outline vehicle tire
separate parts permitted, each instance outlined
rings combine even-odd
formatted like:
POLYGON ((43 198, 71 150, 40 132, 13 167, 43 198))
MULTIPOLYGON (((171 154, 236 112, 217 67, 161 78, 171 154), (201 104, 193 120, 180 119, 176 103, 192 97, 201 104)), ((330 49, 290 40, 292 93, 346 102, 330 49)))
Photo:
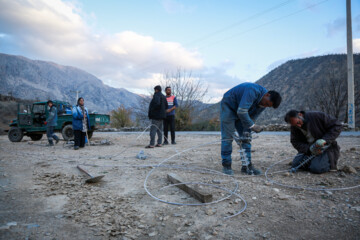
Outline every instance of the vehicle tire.
POLYGON ((42 139, 41 138, 43 137, 43 134, 32 134, 28 136, 34 141, 38 141, 42 139))
POLYGON ((23 136, 23 132, 20 128, 16 127, 12 127, 9 131, 8 133, 8 137, 11 142, 20 142, 22 140, 23 136))
POLYGON ((67 124, 69 125, 65 125, 62 130, 62 135, 64 140, 67 141, 73 140, 74 138, 73 128, 71 124, 67 124))
POLYGON ((88 131, 88 138, 91 139, 93 135, 93 131, 88 131))

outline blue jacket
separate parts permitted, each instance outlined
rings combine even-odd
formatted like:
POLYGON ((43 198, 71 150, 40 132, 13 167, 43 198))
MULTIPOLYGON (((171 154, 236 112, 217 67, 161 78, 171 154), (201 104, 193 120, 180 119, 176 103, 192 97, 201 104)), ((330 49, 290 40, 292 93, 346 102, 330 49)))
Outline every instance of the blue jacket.
POLYGON ((233 111, 234 111, 240 120, 242 125, 245 129, 250 128, 254 123, 260 114, 265 108, 258 106, 262 98, 268 91, 263 87, 257 84, 253 83, 243 83, 236 86, 225 93, 222 101, 233 111))
POLYGON ((57 118, 58 120, 57 112, 57 108, 54 106, 52 106, 49 110, 49 114, 47 120, 46 118, 47 125, 45 125, 51 127, 53 126, 57 126, 57 118))
MULTIPOLYGON (((73 130, 83 130, 83 119, 84 119, 81 108, 78 106, 74 106, 72 110, 73 120, 72 124, 73 126, 73 130)), ((87 117, 88 126, 88 130, 90 130, 90 120, 87 108, 85 106, 85 110, 87 117)))

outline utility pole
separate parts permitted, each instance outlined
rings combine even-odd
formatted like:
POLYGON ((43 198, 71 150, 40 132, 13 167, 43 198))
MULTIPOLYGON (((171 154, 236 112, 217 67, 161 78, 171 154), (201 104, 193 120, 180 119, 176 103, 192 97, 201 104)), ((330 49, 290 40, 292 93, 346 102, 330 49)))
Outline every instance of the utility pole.
POLYGON ((351 8, 351 0, 346 0, 347 30, 347 66, 348 88, 348 126, 351 130, 355 128, 355 111, 354 92, 354 70, 353 57, 352 36, 352 29, 351 8))
POLYGON ((76 93, 76 101, 75 101, 77 105, 78 96, 80 92, 81 94, 81 91, 75 91, 71 90, 70 92, 72 93, 76 93))

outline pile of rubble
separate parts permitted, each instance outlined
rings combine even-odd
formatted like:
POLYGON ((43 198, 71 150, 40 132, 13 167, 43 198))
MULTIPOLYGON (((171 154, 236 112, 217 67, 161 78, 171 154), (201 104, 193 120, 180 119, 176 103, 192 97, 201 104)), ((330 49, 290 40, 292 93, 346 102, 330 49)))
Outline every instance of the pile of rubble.
POLYGON ((108 191, 95 184, 93 185, 84 183, 84 178, 80 176, 70 176, 60 173, 45 173, 36 175, 35 179, 45 188, 36 189, 36 193, 47 197, 52 196, 66 196, 68 200, 64 207, 63 214, 56 217, 63 218, 79 223, 85 224, 90 227, 93 231, 94 236, 102 236, 108 239, 114 237, 123 236, 127 238, 134 239, 144 235, 148 235, 150 230, 145 221, 141 219, 141 214, 135 209, 131 207, 132 198, 110 195, 108 191))

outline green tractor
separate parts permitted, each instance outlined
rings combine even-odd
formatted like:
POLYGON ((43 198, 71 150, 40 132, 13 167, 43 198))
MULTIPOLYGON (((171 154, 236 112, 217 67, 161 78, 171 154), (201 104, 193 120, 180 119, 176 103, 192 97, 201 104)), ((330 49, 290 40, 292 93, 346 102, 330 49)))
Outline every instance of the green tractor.
MULTIPOLYGON (((24 135, 30 137, 34 141, 41 140, 43 134, 46 134, 46 126, 44 123, 49 113, 48 111, 47 102, 36 102, 31 105, 25 104, 18 104, 17 119, 11 121, 9 126, 11 127, 8 133, 8 137, 11 142, 20 142, 24 135)), ((54 100, 53 103, 57 108, 58 114, 57 126, 55 128, 54 132, 61 132, 62 136, 65 141, 73 140, 74 136, 72 126, 72 106, 67 102, 54 100)), ((103 126, 110 123, 110 116, 105 114, 101 114, 89 113, 91 127, 88 131, 89 140, 92 137, 93 133, 99 126, 103 126)))

